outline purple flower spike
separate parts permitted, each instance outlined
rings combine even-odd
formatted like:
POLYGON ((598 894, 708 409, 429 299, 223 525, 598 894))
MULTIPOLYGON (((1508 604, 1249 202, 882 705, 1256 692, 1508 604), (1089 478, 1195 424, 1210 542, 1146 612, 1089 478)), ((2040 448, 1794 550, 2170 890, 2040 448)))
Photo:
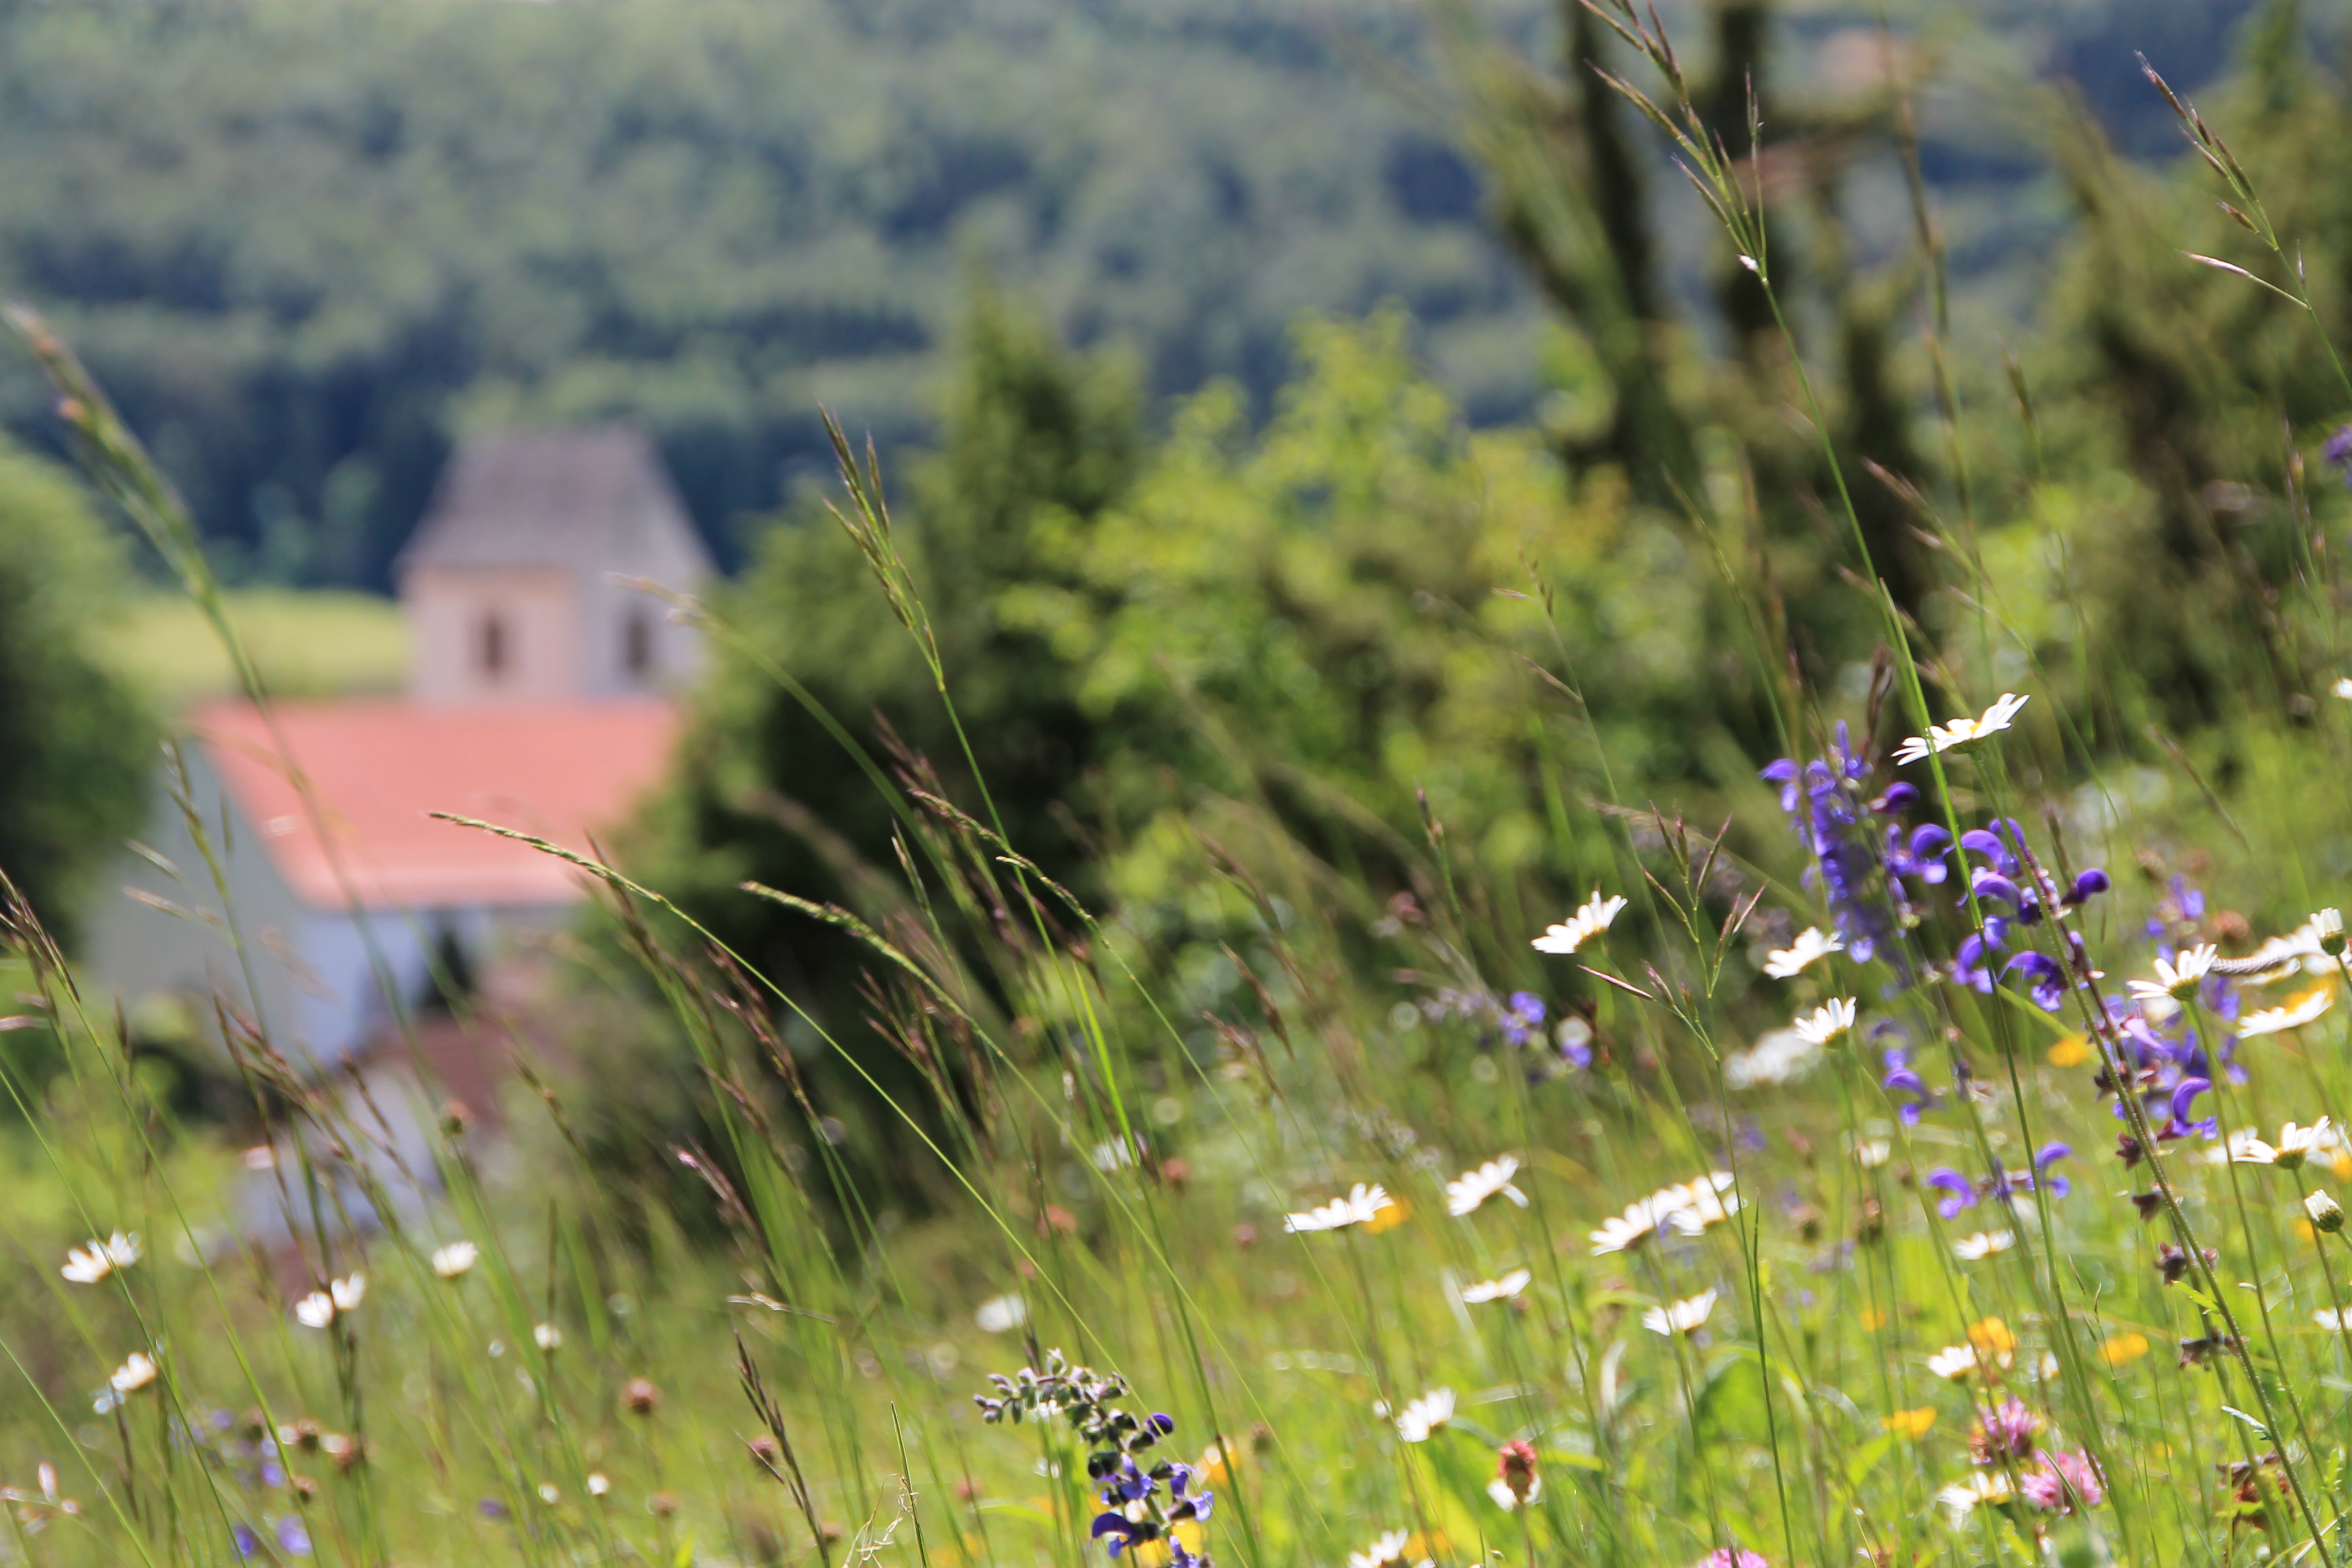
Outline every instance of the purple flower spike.
POLYGON ((1937 1204, 1939 1216, 1948 1219, 1955 1217, 1965 1208, 1973 1205, 1977 1196, 1975 1185, 1969 1178, 1948 1167, 1937 1167, 1924 1178, 1926 1184, 1942 1189, 1948 1194, 1937 1204))
POLYGON ((2034 1168, 2046 1190, 2053 1197, 2066 1197, 2071 1192, 2071 1182, 2066 1176, 2050 1173, 2049 1167, 2060 1160, 2073 1157, 2073 1151, 2069 1145, 2059 1142, 2052 1142, 2044 1145, 2034 1156, 2034 1168))
POLYGON ((2030 985, 2030 994, 2034 1003, 2046 1012, 2056 1012, 2063 1003, 2065 989, 2063 973, 2055 961, 2040 952, 2029 951, 2015 955, 2003 968, 2004 974, 2022 972, 2030 985))
POLYGON ((2181 1079, 2170 1093, 2170 1120, 2158 1134, 2159 1138, 2168 1140, 2185 1138, 2193 1132, 2210 1137, 2216 1129, 2216 1119, 2190 1121, 2189 1113, 2196 1098, 2212 1088, 2211 1082, 2204 1077, 2189 1076, 2181 1079))
POLYGON ((2063 900, 2069 907, 2079 906, 2093 897, 2109 890, 2112 884, 2106 873, 2095 867, 2081 872, 2074 879, 2063 900))
POLYGON ((2323 458, 2328 463, 2345 470, 2347 488, 2352 488, 2352 424, 2340 427, 2332 435, 2323 447, 2323 458))
POLYGON ((1991 922, 1988 922, 1988 931, 1983 935, 1971 934, 1963 940, 1956 952, 1953 972, 1954 980, 1989 995, 1993 988, 1993 974, 1986 960, 1988 952, 2000 945, 1999 934, 1990 930, 1991 922))

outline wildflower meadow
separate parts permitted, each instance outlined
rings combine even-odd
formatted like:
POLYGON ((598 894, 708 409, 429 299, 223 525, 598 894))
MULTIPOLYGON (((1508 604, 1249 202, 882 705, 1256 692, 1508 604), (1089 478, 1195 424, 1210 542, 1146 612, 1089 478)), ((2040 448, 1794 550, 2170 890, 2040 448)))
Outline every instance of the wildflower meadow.
MULTIPOLYGON (((1970 515, 1915 489, 1909 527, 1949 573, 1952 615, 1915 618, 1876 572, 1833 430, 1790 337, 1790 418, 1819 438, 1850 611, 1878 629, 1862 681, 1806 680, 1772 583, 1740 563, 1735 482, 1688 498, 1715 544, 1712 629, 1765 691, 1777 743, 1691 798, 1627 788, 1574 661, 1507 658, 1559 779, 1549 818, 1579 896, 1529 910, 1427 795, 1383 878, 1274 828, 1171 847, 1232 936, 1188 950, 1234 1002, 1210 1006, 1146 925, 1048 875, 988 794, 824 714, 890 816, 892 896, 855 910, 747 879, 724 892, 845 938, 890 1071, 625 855, 452 810, 453 829, 521 838, 595 885, 592 959, 690 1055, 705 1134, 646 1152, 694 1200, 672 1206, 600 1155, 561 1081, 521 1064, 499 1136, 423 1077, 410 1148, 361 1081, 310 1070, 226 1001, 215 1018, 261 1135, 238 1147, 197 1135, 22 900, 0 929, 10 1036, 55 1039, 55 1074, 7 1076, 24 1129, 0 1279, 2 1561, 46 1563, 913 1563, 924 1568, 1458 1568, 1480 1563, 1646 1568, 2352 1564, 2352 692, 2339 567, 2352 434, 2294 427, 2284 537, 2295 563, 2221 746, 2123 759, 2137 715, 2046 659, 1970 515), (855 1079, 891 1136, 883 1174, 810 1085, 812 1059, 855 1079), (230 1194, 267 1188, 276 1245, 238 1240, 230 1194)), ((1608 84, 1673 141, 1689 186, 1776 317, 1774 216, 1739 153, 1756 128, 1706 121, 1653 14, 1596 8, 1644 74, 1608 84)), ((174 573, 266 705, 180 503, 58 332, 17 312, 92 480, 174 573)), ((889 510, 890 458, 835 426, 837 517, 966 752, 960 684, 889 510)), ((2223 134, 2184 100, 2178 113, 2246 246, 2179 260, 2286 300, 2315 333, 2327 318, 2223 134)), ((1560 612, 1534 551, 1495 590, 1533 623, 1560 612)), ((1958 453, 1995 415, 1950 398, 1938 414, 1958 453)), ((731 647, 726 606, 673 596, 668 608, 731 647)), ((2030 569, 2061 584, 2037 616, 2069 615, 2056 542, 2030 569)))

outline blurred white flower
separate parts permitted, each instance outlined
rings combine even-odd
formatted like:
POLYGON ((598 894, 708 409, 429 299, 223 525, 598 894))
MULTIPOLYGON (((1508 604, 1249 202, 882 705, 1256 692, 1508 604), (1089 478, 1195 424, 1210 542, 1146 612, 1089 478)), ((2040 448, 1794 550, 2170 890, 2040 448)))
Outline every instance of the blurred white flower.
POLYGON ((1697 1237, 1738 1211, 1741 1199, 1728 1192, 1736 1181, 1731 1173, 1719 1171, 1690 1184, 1690 1201, 1667 1215, 1668 1220, 1680 1236, 1697 1237))
POLYGON ((2332 689, 2334 695, 2339 699, 2352 701, 2352 677, 2338 678, 2332 689))
POLYGON ((2013 1494, 2010 1478, 2002 1472, 1987 1470, 1972 1473, 1962 1479, 1939 1490, 1936 1498, 1957 1521, 1964 1518, 1979 1504, 2000 1504, 2008 1501, 2013 1494))
POLYGON ((609 1492, 611 1484, 608 1478, 603 1473, 598 1471, 590 1471, 585 1479, 585 1489, 590 1496, 601 1498, 609 1492))
POLYGON ((2013 1231, 2005 1228, 1998 1231, 1976 1233, 1954 1243, 1954 1253, 1964 1260, 1979 1260, 2013 1247, 2016 1238, 2013 1231))
POLYGON ((982 1303, 974 1313, 975 1323, 982 1331, 992 1334, 1007 1332, 1021 1326, 1026 1320, 1025 1300, 1016 1292, 992 1298, 982 1303))
POLYGON ((533 1330, 533 1340, 542 1352, 551 1352, 561 1348, 563 1342, 563 1337, 559 1328, 549 1321, 536 1324, 533 1330))
POLYGON ((1817 1047, 1827 1046, 1852 1029, 1856 1017, 1856 1001, 1853 998, 1841 998, 1828 1002, 1810 1015, 1794 1019, 1790 1027, 1802 1040, 1817 1047))
POLYGON ((2323 986, 2285 1005, 2261 1010, 2241 1017, 2234 1026, 2235 1033, 2242 1038, 2258 1037, 2301 1026, 2314 1021, 2329 1010, 2333 1003, 2332 992, 2323 986))
POLYGON ((1854 1158, 1864 1169, 1877 1169, 1885 1166, 1891 1156, 1893 1147, 1891 1140, 1881 1138, 1856 1140, 1853 1150, 1854 1158))
POLYGON ((1386 1532, 1370 1544, 1364 1552, 1348 1553, 1348 1568, 1396 1568, 1404 1563, 1411 1540, 1409 1533, 1402 1529, 1386 1532))
POLYGON ((1726 1087, 1734 1089, 1780 1085, 1798 1080, 1811 1073, 1822 1061, 1822 1049, 1796 1028, 1769 1031, 1748 1051, 1732 1053, 1722 1060, 1726 1087))
POLYGON ((1959 717, 1942 726, 1932 726, 1927 738, 1909 737, 1896 749, 1894 759, 1898 765, 1910 763, 2008 729, 2029 698, 2012 693, 2004 693, 1978 718, 1959 717))
POLYGON ((1979 1358, 1975 1348, 1968 1343, 1947 1347, 1930 1355, 1927 1362, 1928 1370, 1938 1377, 1957 1382, 1972 1374, 1979 1369, 1979 1358))
POLYGON ((1520 1164, 1516 1155, 1502 1155, 1445 1184, 1450 1215, 1464 1216, 1478 1209, 1488 1198, 1501 1194, 1524 1209, 1529 1200, 1510 1181, 1520 1164))
MULTIPOLYGON (((1487 1495, 1506 1512, 1516 1510, 1518 1501, 1507 1482, 1498 1477, 1487 1483, 1487 1495)), ((1542 1482, 1539 1475, 1530 1479, 1527 1500, 1530 1505, 1539 1500, 1542 1495, 1542 1482)))
POLYGON ((1532 940, 1531 945, 1538 952, 1555 954, 1575 954, 1587 942, 1607 931, 1628 901, 1622 896, 1604 899, 1597 890, 1567 921, 1548 926, 1543 935, 1532 940))
POLYGON ((1782 979, 1793 977, 1822 958, 1845 950, 1843 942, 1835 935, 1826 935, 1817 928, 1809 927, 1795 938, 1789 949, 1770 951, 1763 968, 1764 974, 1770 978, 1782 979))
POLYGON ((431 1256, 431 1264, 437 1276, 444 1279, 455 1279, 464 1275, 475 1266, 478 1258, 478 1247, 469 1240, 462 1240, 436 1248, 431 1256))
POLYGON ((354 1274, 331 1281, 327 1290, 310 1292, 295 1304, 294 1316, 305 1326, 317 1329, 328 1328, 340 1316, 354 1310, 364 1299, 365 1284, 363 1275, 354 1274))
POLYGON ((1643 1242, 1663 1226, 1670 1223, 1680 1235, 1696 1236, 1738 1211, 1740 1203, 1737 1195, 1722 1197, 1736 1183, 1730 1172, 1716 1171, 1697 1181, 1672 1185, 1634 1202, 1621 1215, 1605 1219, 1601 1228, 1589 1233, 1593 1257, 1626 1250, 1643 1242))
POLYGON ((1451 1421, 1455 1410, 1455 1396, 1450 1387, 1439 1387, 1407 1404, 1395 1418, 1396 1428, 1404 1442, 1416 1444, 1424 1442, 1436 1431, 1451 1421))
POLYGON ((92 1238, 87 1248, 69 1248, 68 1263, 59 1269, 65 1279, 75 1283, 95 1284, 117 1269, 131 1267, 141 1259, 143 1252, 136 1234, 116 1230, 106 1242, 92 1238))
POLYGON ((1641 1319, 1644 1327, 1660 1335, 1670 1337, 1677 1333, 1690 1334, 1706 1322, 1718 1298, 1717 1290, 1710 1287, 1696 1296, 1646 1310, 1641 1319))
POLYGON ((1370 1222, 1381 1211, 1396 1206, 1383 1186, 1355 1184, 1349 1194, 1307 1211, 1287 1214, 1285 1224, 1286 1231, 1302 1233, 1333 1230, 1370 1222))
POLYGON ((1517 1297, 1531 1280, 1531 1271, 1524 1268, 1507 1272, 1498 1279, 1480 1281, 1464 1286, 1460 1292, 1460 1299, 1466 1304, 1478 1304, 1517 1297))
POLYGON ((132 1352, 120 1368, 110 1375, 110 1385, 117 1394, 127 1394, 146 1387, 155 1381, 159 1370, 155 1360, 142 1352, 132 1352))
POLYGON ((2344 1320, 2346 1314, 2341 1314, 2335 1309, 2322 1308, 2315 1310, 2314 1319, 2318 1326, 2333 1331, 2343 1331, 2345 1326, 2344 1320))
POLYGON ((2159 957, 2154 962, 2158 978, 2153 982, 2134 979, 2127 983, 2127 988, 2135 1001, 2185 1001, 2191 997, 2219 955, 2217 947, 2206 943, 2181 952, 2172 963, 2159 957))

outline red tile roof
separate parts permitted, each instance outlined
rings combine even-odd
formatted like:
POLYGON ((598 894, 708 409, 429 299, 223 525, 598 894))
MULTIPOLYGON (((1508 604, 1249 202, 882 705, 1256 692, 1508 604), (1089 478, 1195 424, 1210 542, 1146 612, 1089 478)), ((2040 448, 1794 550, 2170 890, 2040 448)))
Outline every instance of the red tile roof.
POLYGON ((352 889, 370 908, 557 905, 583 896, 582 875, 564 862, 520 844, 430 817, 441 810, 498 823, 586 852, 590 830, 612 828, 664 773, 677 719, 667 701, 624 700, 421 707, 396 699, 275 703, 273 712, 284 755, 261 713, 244 702, 206 703, 192 715, 192 729, 245 819, 296 895, 315 908, 341 908, 348 898, 292 780, 288 757, 307 773, 352 889))

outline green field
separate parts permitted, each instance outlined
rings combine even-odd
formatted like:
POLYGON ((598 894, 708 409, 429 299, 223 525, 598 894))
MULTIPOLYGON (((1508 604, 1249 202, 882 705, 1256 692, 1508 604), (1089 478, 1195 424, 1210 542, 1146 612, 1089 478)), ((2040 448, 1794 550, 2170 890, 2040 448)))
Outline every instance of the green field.
MULTIPOLYGON (((231 591, 225 596, 229 615, 270 693, 289 698, 394 693, 407 678, 407 631, 395 604, 380 596, 347 592, 256 588, 231 591)), ((170 710, 204 699, 233 695, 238 690, 237 674, 202 610, 181 595, 152 593, 131 599, 112 622, 99 628, 92 640, 97 652, 170 710)))

